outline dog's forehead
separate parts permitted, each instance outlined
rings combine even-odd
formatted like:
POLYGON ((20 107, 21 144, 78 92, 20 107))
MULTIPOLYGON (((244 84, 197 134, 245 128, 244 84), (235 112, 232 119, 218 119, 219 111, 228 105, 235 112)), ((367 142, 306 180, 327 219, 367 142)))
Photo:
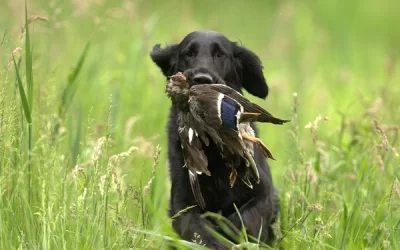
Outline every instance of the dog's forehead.
POLYGON ((215 31, 211 31, 205 30, 207 31, 195 31, 190 33, 182 40, 181 45, 184 46, 194 42, 200 43, 204 45, 214 43, 218 43, 222 45, 229 46, 232 42, 226 37, 220 33, 215 31))

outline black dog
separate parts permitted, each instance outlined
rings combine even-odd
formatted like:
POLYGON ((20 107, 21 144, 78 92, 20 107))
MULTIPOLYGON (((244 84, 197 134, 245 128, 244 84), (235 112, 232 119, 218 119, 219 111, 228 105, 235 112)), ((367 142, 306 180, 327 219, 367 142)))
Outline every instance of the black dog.
MULTIPOLYGON (((200 185, 206 204, 206 211, 197 206, 188 210, 177 217, 173 222, 173 226, 176 231, 183 239, 191 241, 196 233, 201 237, 203 244, 214 249, 227 249, 222 245, 205 229, 204 224, 219 230, 211 221, 201 218, 201 214, 208 211, 222 214, 240 230, 242 223, 234 207, 234 203, 239 210, 248 235, 258 238, 261 230, 261 241, 267 243, 271 241, 273 237, 271 225, 275 220, 279 211, 279 206, 272 181, 269 167, 259 149, 255 147, 255 161, 259 170, 261 182, 251 189, 241 182, 237 182, 232 189, 229 183, 229 169, 225 165, 216 146, 212 144, 204 149, 209 160, 209 169, 213 176, 199 176, 200 185)), ((158 43, 151 53, 151 57, 166 77, 170 76, 180 71, 184 73, 190 80, 199 84, 224 83, 242 93, 242 87, 253 95, 265 99, 269 90, 262 71, 263 67, 258 57, 251 51, 229 40, 220 33, 212 31, 196 31, 186 36, 180 44, 174 44, 162 49, 158 43)), ((176 215, 180 211, 190 206, 197 205, 189 181, 188 171, 184 166, 184 160, 177 130, 177 112, 176 107, 172 106, 170 112, 170 118, 168 126, 168 154, 170 169, 171 185, 170 216, 176 215)), ((253 124, 253 128, 257 131, 253 124)))

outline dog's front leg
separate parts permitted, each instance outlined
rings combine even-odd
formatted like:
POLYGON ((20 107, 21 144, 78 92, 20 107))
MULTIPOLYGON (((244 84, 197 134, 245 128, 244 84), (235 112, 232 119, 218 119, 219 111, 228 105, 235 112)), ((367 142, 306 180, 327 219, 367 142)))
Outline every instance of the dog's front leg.
POLYGON ((248 235, 256 239, 260 238, 260 241, 269 244, 273 240, 273 236, 271 228, 271 224, 275 218, 275 216, 278 212, 278 205, 275 200, 271 197, 254 197, 249 201, 245 204, 239 208, 240 216, 236 212, 231 214, 228 218, 239 230, 244 226, 248 235))
POLYGON ((174 229, 182 239, 192 242, 196 242, 198 244, 203 245, 209 248, 217 250, 225 250, 229 249, 220 243, 210 234, 208 232, 205 227, 208 226, 212 228, 215 227, 211 223, 206 220, 201 218, 200 212, 198 208, 193 208, 192 211, 184 212, 178 216, 174 219, 172 224, 174 229))
POLYGON ((193 207, 193 204, 195 204, 194 198, 190 191, 188 192, 182 192, 183 189, 191 190, 188 182, 185 188, 177 182, 172 184, 172 188, 171 192, 173 196, 171 202, 172 202, 171 207, 172 208, 171 215, 173 220, 172 225, 174 229, 181 238, 188 241, 193 242, 193 241, 201 245, 204 245, 209 248, 214 249, 223 250, 228 248, 224 246, 220 243, 208 232, 206 228, 207 226, 216 230, 215 225, 214 225, 205 219, 201 218, 202 210, 197 206, 193 207), (180 189, 179 192, 173 189, 180 189))

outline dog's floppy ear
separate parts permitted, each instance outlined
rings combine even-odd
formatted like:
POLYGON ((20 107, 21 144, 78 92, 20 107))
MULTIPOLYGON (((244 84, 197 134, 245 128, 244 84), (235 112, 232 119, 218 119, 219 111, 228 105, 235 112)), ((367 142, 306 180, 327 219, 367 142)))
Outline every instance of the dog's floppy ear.
POLYGON ((247 48, 241 46, 235 45, 234 55, 238 69, 238 73, 240 74, 242 87, 246 90, 251 94, 258 97, 265 99, 268 95, 269 89, 265 78, 263 74, 263 67, 261 61, 258 56, 247 48))
POLYGON ((173 69, 177 62, 178 54, 178 44, 175 44, 166 46, 166 48, 162 49, 160 45, 161 44, 156 44, 153 48, 151 53, 150 54, 151 57, 154 63, 160 68, 162 72, 165 76, 168 76, 173 73, 170 71, 173 69))

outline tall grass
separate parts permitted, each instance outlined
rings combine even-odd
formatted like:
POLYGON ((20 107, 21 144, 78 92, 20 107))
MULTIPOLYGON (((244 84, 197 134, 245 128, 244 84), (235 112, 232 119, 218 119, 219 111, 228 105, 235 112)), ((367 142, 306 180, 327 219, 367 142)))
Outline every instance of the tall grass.
MULTIPOLYGON (((394 7, 395 1, 336 2, 254 1, 250 3, 239 1, 222 2, 208 1, 63 1, 29 1, 29 8, 11 0, 0 4, 0 102, 0 249, 164 249, 171 244, 181 249, 203 249, 201 235, 194 235, 191 243, 180 240, 171 228, 172 218, 167 217, 170 183, 167 166, 167 141, 165 126, 168 119, 169 101, 163 90, 165 79, 149 57, 152 44, 177 42, 187 33, 196 29, 217 29, 261 55, 271 93, 266 101, 248 97, 280 116, 292 116, 292 122, 282 127, 260 126, 261 137, 275 153, 277 161, 270 162, 273 179, 279 193, 282 214, 274 226, 277 237, 273 249, 398 249, 400 245, 399 121, 399 89, 396 84, 400 79, 397 25, 400 21, 394 7), (24 39, 20 40, 22 26, 24 39), (32 22, 37 19, 49 22, 32 22)), ((250 244, 248 235, 231 228, 228 222, 215 213, 203 215, 217 221, 221 227, 243 240, 240 245, 221 239, 233 249, 270 249, 270 246, 250 244)))
POLYGON ((15 61, 14 55, 12 52, 13 61, 15 69, 17 76, 18 88, 20 95, 21 101, 25 116, 26 121, 28 125, 28 200, 30 204, 31 198, 31 185, 32 151, 32 143, 33 137, 32 122, 33 100, 33 82, 32 63, 31 44, 30 42, 29 27, 27 9, 26 1, 25 3, 25 54, 26 76, 26 81, 27 95, 25 92, 23 84, 20 75, 19 70, 15 61))

